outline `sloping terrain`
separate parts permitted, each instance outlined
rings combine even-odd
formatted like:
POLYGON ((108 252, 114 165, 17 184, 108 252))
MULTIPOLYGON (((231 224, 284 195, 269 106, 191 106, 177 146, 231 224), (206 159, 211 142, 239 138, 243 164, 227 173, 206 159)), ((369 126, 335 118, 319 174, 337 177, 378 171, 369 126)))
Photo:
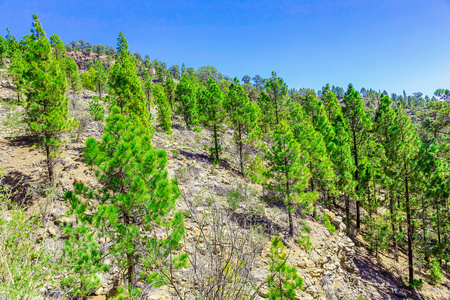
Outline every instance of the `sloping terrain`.
MULTIPOLYGON (((275 204, 264 201, 268 194, 261 185, 252 183, 241 176, 238 170, 236 149, 230 130, 225 130, 222 141, 224 157, 221 165, 213 165, 209 159, 210 131, 204 128, 201 132, 187 131, 178 117, 173 117, 173 135, 167 135, 154 124, 156 129, 153 141, 154 147, 166 150, 169 158, 169 175, 179 181, 182 196, 176 209, 190 212, 186 217, 186 231, 184 248, 190 255, 197 255, 198 249, 204 249, 200 256, 207 257, 209 252, 216 256, 221 255, 208 240, 215 233, 214 222, 201 222, 203 216, 214 217, 215 212, 221 212, 223 219, 220 226, 233 226, 239 229, 238 234, 243 236, 253 230, 259 237, 255 248, 258 252, 250 274, 256 282, 263 283, 268 274, 270 236, 280 236, 287 247, 289 263, 297 268, 298 274, 303 278, 305 289, 297 294, 297 299, 450 299, 449 289, 450 279, 446 277, 440 288, 428 285, 426 274, 417 273, 418 278, 424 278, 424 287, 422 291, 409 291, 399 279, 406 274, 406 257, 402 252, 400 264, 395 263, 390 255, 380 254, 377 258, 368 253, 361 236, 356 235, 351 239, 345 235, 341 210, 330 211, 319 207, 317 218, 297 212, 295 226, 304 229, 303 235, 309 235, 311 246, 306 248, 287 235, 287 216, 285 211, 275 204), (321 214, 326 214, 337 229, 334 234, 321 223, 321 214), (230 191, 238 191, 241 196, 236 207, 231 208, 228 200, 230 191)), ((4 172, 3 183, 9 184, 19 191, 17 199, 27 206, 30 212, 49 210, 49 217, 44 227, 38 229, 38 234, 49 237, 45 244, 50 248, 57 249, 64 243, 59 224, 74 221, 64 215, 69 205, 62 200, 61 193, 71 189, 74 181, 81 181, 91 186, 99 185, 94 176, 85 164, 82 153, 84 140, 90 136, 98 138, 102 135, 102 124, 92 120, 87 111, 87 102, 93 95, 89 92, 84 91, 79 95, 69 94, 72 115, 79 119, 80 127, 64 137, 67 141, 57 162, 55 171, 57 194, 51 202, 40 192, 46 181, 45 154, 34 146, 32 137, 27 136, 21 121, 23 107, 2 102, 0 108, 0 168, 4 172)), ((105 297, 114 294, 113 286, 117 276, 113 267, 109 274, 102 276, 102 287, 96 292, 97 296, 105 297)), ((164 287, 147 289, 148 299, 166 299, 175 294, 172 288, 164 287)), ((181 289, 189 290, 192 283, 189 278, 193 274, 191 269, 187 268, 178 273, 181 289)), ((4 99, 15 97, 13 86, 3 77, 0 88, 0 94, 4 99)), ((262 299, 266 292, 262 287, 258 297, 262 299)))

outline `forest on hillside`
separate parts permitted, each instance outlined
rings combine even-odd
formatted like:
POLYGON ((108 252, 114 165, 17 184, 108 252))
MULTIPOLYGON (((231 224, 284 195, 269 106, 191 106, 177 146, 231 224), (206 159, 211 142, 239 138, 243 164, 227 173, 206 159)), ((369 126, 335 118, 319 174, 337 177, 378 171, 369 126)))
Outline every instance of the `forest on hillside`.
MULTIPOLYGON (((411 289, 421 289, 423 281, 414 277, 416 268, 426 269, 431 285, 438 285, 450 271, 450 90, 441 88, 430 98, 419 92, 399 95, 367 88, 357 91, 351 83, 345 88, 327 84, 317 92, 310 88, 291 89, 275 71, 270 78, 244 76, 241 80, 224 75, 211 65, 195 69, 184 65, 167 67, 164 62, 130 51, 125 36, 120 32, 116 48, 73 41, 65 45, 56 34, 46 36, 38 17, 34 15, 32 31, 20 40, 9 34, 0 38, 0 66, 7 69, 18 96, 8 102, 24 108, 22 121, 36 146, 46 155, 47 185, 54 189, 57 175, 54 167, 65 141, 62 134, 73 132, 84 122, 69 113, 71 105, 66 93, 82 95, 88 91, 96 94, 89 103, 89 116, 103 124, 101 138, 87 137, 83 151, 85 163, 94 171, 100 185, 93 187, 78 181, 62 197, 77 220, 64 226, 65 244, 62 257, 55 266, 46 268, 53 255, 28 243, 27 237, 33 222, 19 223, 27 213, 26 206, 15 202, 11 185, 0 184, 0 205, 2 216, 15 211, 9 218, 0 218, 0 296, 23 298, 40 292, 43 277, 68 295, 85 299, 98 289, 100 282, 98 275, 114 265, 124 274, 120 289, 123 297, 138 298, 142 291, 142 282, 171 284, 177 292, 172 270, 193 264, 182 250, 185 215, 174 208, 182 198, 178 182, 167 173, 167 152, 152 145, 154 131, 164 131, 170 141, 174 115, 180 118, 186 131, 210 131, 209 158, 212 165, 229 164, 246 181, 261 185, 267 192, 262 201, 279 204, 286 215, 289 237, 308 247, 307 230, 294 226, 298 213, 316 218, 319 207, 344 211, 343 226, 347 235, 362 234, 372 254, 389 253, 398 261, 400 252, 407 253, 408 273, 404 280, 411 289), (226 146, 223 138, 225 130, 231 130, 237 155, 234 163, 224 160, 226 146), (98 240, 103 238, 109 240, 107 249, 98 240), (113 262, 105 265, 105 256, 113 262), (67 276, 58 275, 57 267, 67 276), (20 257, 13 253, 29 253, 20 257), (161 229, 165 233, 151 234, 161 229)), ((285 242, 276 236, 272 238, 270 274, 265 284, 268 299, 294 299, 296 289, 302 289, 302 279, 296 275, 295 267, 286 264, 285 242)), ((243 283, 237 270, 229 270, 230 265, 224 264, 221 271, 237 272, 229 279, 240 291, 229 298, 218 296, 231 286, 211 286, 218 295, 208 298, 198 295, 197 299, 253 299, 256 287, 250 282, 243 283)), ((325 215, 323 223, 335 230, 325 215)), ((43 222, 37 214, 34 221, 43 222)))

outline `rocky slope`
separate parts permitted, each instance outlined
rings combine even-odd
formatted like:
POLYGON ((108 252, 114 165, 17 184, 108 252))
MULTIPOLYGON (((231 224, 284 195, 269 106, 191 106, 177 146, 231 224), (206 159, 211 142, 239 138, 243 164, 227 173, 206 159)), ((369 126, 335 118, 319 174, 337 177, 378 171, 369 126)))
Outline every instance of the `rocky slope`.
MULTIPOLYGON (((173 135, 167 135, 157 128, 153 141, 154 147, 168 151, 170 176, 178 179, 184 200, 179 201, 178 209, 191 212, 186 217, 186 239, 183 246, 188 253, 211 245, 201 237, 206 232, 214 232, 213 224, 198 222, 204 214, 211 216, 214 211, 226 212, 226 219, 223 226, 228 222, 240 229, 240 236, 258 227, 261 234, 258 247, 258 254, 250 275, 258 282, 263 282, 268 274, 269 236, 279 235, 287 247, 289 263, 297 268, 299 274, 304 280, 304 290, 298 293, 297 299, 450 299, 448 277, 439 289, 425 283, 423 291, 409 291, 399 280, 406 265, 404 254, 400 265, 395 265, 389 256, 380 255, 377 259, 368 253, 360 236, 356 236, 351 239, 345 235, 341 211, 329 211, 319 207, 317 219, 298 213, 295 226, 303 229, 310 238, 311 246, 307 249, 287 236, 287 219, 285 211, 278 206, 262 201, 267 194, 261 186, 244 179, 237 170, 236 152, 231 131, 226 129, 222 142, 225 161, 216 167, 210 163, 207 150, 210 144, 210 132, 204 128, 201 132, 187 131, 178 117, 173 117, 173 135), (226 197, 231 190, 239 190, 243 196, 237 208, 231 210, 226 197), (332 233, 320 222, 322 214, 326 214, 337 229, 337 233, 332 233)), ((0 165, 5 174, 4 181, 21 190, 22 200, 30 206, 30 211, 37 210, 44 206, 46 200, 38 192, 46 179, 44 154, 33 146, 31 139, 27 137, 21 122, 21 107, 2 102, 0 108, 0 165)), ((100 137, 102 124, 91 119, 87 112, 87 102, 91 96, 90 92, 85 91, 79 95, 69 94, 72 114, 80 119, 80 128, 66 136, 67 142, 56 165, 57 187, 60 192, 71 189, 74 181, 82 181, 93 186, 97 184, 96 179, 84 163, 82 153, 84 139, 89 136, 100 137)), ((64 214, 68 209, 67 204, 59 200, 52 203, 49 224, 44 228, 40 228, 38 234, 48 234, 50 238, 47 244, 49 248, 58 249, 63 244, 59 226, 63 222, 74 222, 64 214)), ((97 299, 111 295, 117 272, 113 267, 109 273, 102 276, 102 286, 97 292, 97 299)), ((148 289, 148 299, 169 299, 174 292, 170 287, 148 289)), ((0 83, 0 99, 15 98, 14 86, 4 76, 0 83)), ((189 289, 190 269, 179 272, 181 288, 189 289)), ((266 292, 263 287, 258 296, 261 300, 266 292)), ((418 272, 417 276, 427 281, 425 275, 418 272)))

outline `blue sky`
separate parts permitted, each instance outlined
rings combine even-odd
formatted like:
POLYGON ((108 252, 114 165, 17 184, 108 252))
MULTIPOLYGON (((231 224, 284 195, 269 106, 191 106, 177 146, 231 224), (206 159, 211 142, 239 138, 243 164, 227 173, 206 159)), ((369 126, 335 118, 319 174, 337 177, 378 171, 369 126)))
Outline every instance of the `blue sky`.
POLYGON ((289 87, 299 88, 306 87, 319 89, 327 83, 345 87, 351 82, 358 90, 362 87, 384 90, 400 94, 404 88, 408 94, 420 91, 431 96, 436 88, 450 88, 450 0, 396 0, 286 1, 282 0, 260 1, 163 1, 115 1, 86 1, 82 0, 68 1, 26 1, 0 0, 0 28, 5 36, 7 26, 13 35, 20 38, 29 31, 33 13, 37 13, 47 34, 57 33, 65 43, 82 39, 93 44, 115 45, 119 31, 123 31, 131 50, 166 62, 168 66, 184 63, 196 69, 203 65, 213 65, 224 74, 240 78, 244 75, 268 77, 273 70, 286 81, 289 87))

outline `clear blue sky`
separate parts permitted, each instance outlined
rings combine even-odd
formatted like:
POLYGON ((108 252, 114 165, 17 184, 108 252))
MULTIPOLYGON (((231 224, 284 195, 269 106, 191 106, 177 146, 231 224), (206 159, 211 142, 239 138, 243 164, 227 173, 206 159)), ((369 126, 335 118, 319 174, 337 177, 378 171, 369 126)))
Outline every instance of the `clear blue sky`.
POLYGON ((6 27, 10 28, 12 34, 20 38, 29 31, 33 13, 37 13, 47 34, 57 33, 65 43, 82 39, 93 44, 115 45, 119 31, 123 31, 131 50, 166 62, 168 66, 184 63, 196 69, 203 65, 213 65, 221 72, 232 77, 259 74, 266 79, 274 69, 293 88, 307 87, 317 89, 327 83, 345 87, 351 82, 357 88, 365 87, 401 93, 404 88, 408 94, 419 91, 431 95, 438 88, 450 88, 450 0, 397 0, 285 1, 281 0, 261 1, 169 1, 165 0, 155 1, 92 0, 26 1, 0 0, 0 29, 6 34, 6 27))

